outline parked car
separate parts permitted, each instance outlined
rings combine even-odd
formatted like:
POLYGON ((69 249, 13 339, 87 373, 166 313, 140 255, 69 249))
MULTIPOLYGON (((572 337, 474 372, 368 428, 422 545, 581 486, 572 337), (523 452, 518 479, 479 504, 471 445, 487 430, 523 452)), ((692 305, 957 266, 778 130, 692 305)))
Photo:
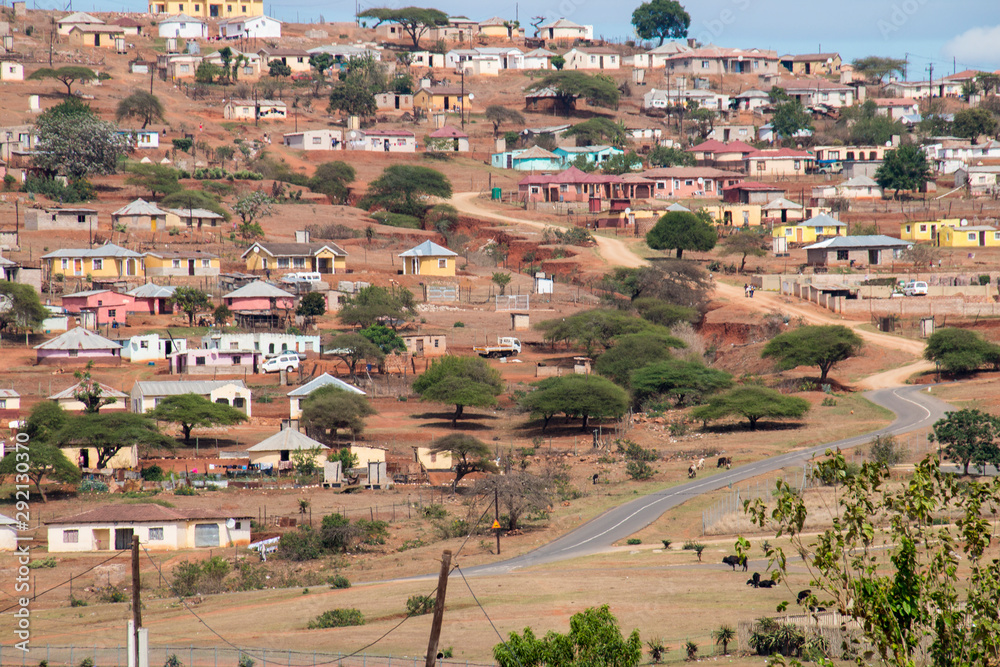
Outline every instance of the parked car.
POLYGON ((281 281, 285 283, 316 283, 321 282, 321 274, 317 272, 294 272, 282 276, 281 281))
POLYGON ((928 293, 928 286, 926 282, 922 281, 910 281, 904 286, 903 293, 906 296, 926 296, 928 293))
POLYGON ((299 368, 300 362, 300 357, 298 353, 293 351, 287 351, 272 357, 265 359, 261 365, 261 370, 265 373, 279 372, 283 370, 290 372, 299 368))

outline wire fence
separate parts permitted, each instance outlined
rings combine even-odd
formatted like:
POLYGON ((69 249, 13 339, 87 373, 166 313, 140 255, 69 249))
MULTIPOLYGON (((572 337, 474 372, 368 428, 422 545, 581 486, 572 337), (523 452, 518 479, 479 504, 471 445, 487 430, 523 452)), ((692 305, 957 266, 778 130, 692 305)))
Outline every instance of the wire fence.
MULTIPOLYGON (((245 658, 252 660, 255 667, 309 667, 334 664, 338 667, 419 667, 425 663, 424 656, 395 656, 387 655, 330 653, 326 652, 261 648, 238 649, 229 647, 151 646, 149 650, 149 666, 154 667, 167 664, 170 657, 174 655, 183 667, 237 667, 250 664, 245 658)), ((89 659, 94 667, 128 667, 128 646, 57 646, 47 645, 31 645, 27 652, 8 646, 0 646, 0 667, 13 666, 32 667, 44 663, 50 667, 77 667, 89 659)), ((493 667, 493 663, 481 663, 440 659, 437 663, 438 667, 493 667)))
MULTIPOLYGON (((807 465, 799 469, 785 470, 778 471, 774 474, 730 487, 728 491, 712 506, 702 511, 702 535, 711 533, 716 526, 734 517, 743 517, 743 502, 772 496, 777 481, 781 480, 799 491, 814 487, 818 483, 811 473, 811 466, 807 465)), ((722 532, 728 532, 728 527, 722 532)))

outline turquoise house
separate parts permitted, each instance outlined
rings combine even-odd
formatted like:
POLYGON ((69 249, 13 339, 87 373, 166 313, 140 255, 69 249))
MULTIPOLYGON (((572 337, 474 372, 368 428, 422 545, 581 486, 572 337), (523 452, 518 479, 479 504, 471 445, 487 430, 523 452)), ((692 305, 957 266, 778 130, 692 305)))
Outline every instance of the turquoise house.
POLYGON ((601 165, 614 155, 623 155, 624 151, 622 149, 610 146, 597 145, 593 146, 579 147, 557 147, 554 151, 555 154, 562 158, 564 166, 568 166, 581 156, 585 158, 586 162, 598 165, 601 165))
POLYGON ((533 146, 527 149, 519 149, 493 154, 491 158, 491 166, 498 168, 525 171, 556 171, 564 169, 563 158, 538 146, 533 146))

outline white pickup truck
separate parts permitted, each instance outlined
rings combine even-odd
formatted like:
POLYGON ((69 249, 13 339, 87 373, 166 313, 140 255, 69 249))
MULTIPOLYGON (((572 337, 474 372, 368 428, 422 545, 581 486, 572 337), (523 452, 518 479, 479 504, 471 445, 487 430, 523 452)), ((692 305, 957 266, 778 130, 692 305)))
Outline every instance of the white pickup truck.
POLYGON ((518 338, 510 337, 498 337, 496 345, 491 345, 475 347, 472 350, 484 358, 496 358, 516 356, 521 352, 521 343, 518 338))

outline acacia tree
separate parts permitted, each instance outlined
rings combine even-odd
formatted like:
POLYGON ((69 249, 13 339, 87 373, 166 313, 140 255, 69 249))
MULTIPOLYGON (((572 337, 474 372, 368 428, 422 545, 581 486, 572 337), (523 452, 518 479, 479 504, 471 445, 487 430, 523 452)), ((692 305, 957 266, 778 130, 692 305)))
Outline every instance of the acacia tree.
POLYGON ((373 27, 377 27, 383 23, 396 23, 409 35, 413 43, 414 50, 419 50, 419 40, 431 27, 448 25, 449 21, 447 14, 437 9, 416 7, 412 6, 398 9, 394 9, 386 7, 369 9, 358 14, 358 18, 369 18, 377 20, 373 27))
POLYGON ((627 410, 629 403, 627 393, 608 379, 594 375, 574 375, 547 378, 535 384, 535 390, 527 394, 521 401, 521 408, 543 418, 543 431, 547 428, 552 417, 558 414, 564 414, 569 418, 581 418, 581 430, 586 430, 589 418, 618 418, 627 410))
POLYGON ((886 77, 894 72, 901 73, 905 72, 906 64, 905 60, 876 56, 870 56, 862 58, 856 59, 852 63, 857 73, 868 78, 873 83, 881 85, 886 77))
POLYGON ((147 451, 155 448, 172 449, 176 446, 176 442, 160 433, 155 423, 146 415, 123 412, 109 412, 111 413, 83 414, 69 419, 63 427, 53 435, 53 442, 61 447, 95 448, 99 457, 94 467, 103 469, 120 450, 135 446, 147 451))
POLYGON ((74 376, 79 382, 73 393, 73 397, 84 405, 84 414, 97 414, 102 407, 112 404, 117 400, 113 397, 104 397, 101 385, 96 379, 92 378, 91 372, 94 362, 89 360, 83 371, 78 370, 74 372, 74 376))
POLYGON ((924 358, 935 363, 948 372, 955 373, 970 373, 976 371, 988 361, 1000 359, 1000 346, 986 340, 977 332, 968 329, 952 328, 943 328, 935 331, 928 339, 924 353, 924 358))
POLYGON ((555 101, 567 114, 574 109, 576 100, 583 97, 590 105, 613 109, 617 108, 621 94, 614 79, 605 75, 590 75, 577 70, 551 72, 534 83, 528 90, 540 90, 544 88, 551 88, 556 94, 555 101))
POLYGON ((386 168, 379 177, 369 183, 367 194, 358 205, 369 210, 381 209, 391 212, 421 217, 429 206, 423 201, 428 197, 450 198, 452 194, 452 186, 448 178, 437 170, 428 167, 413 165, 395 164, 386 168))
POLYGON ((49 316, 49 312, 41 303, 39 294, 32 286, 0 279, 0 300, 5 305, 0 311, 0 331, 15 330, 21 329, 25 332, 39 328, 44 320, 49 316))
POLYGON ((356 366, 361 360, 373 361, 380 364, 384 358, 384 353, 370 340, 359 333, 351 332, 337 335, 330 341, 329 346, 325 353, 338 357, 348 365, 351 376, 356 377, 356 366))
POLYGON ((669 396, 675 399, 678 405, 689 404, 700 400, 706 395, 732 387, 732 378, 730 374, 723 371, 707 367, 699 362, 676 359, 666 359, 640 367, 631 374, 631 385, 635 396, 638 400, 657 395, 669 396))
POLYGON ((687 345, 675 337, 652 333, 622 335, 614 340, 614 344, 598 357, 593 368, 598 374, 607 377, 620 386, 629 387, 631 380, 631 376, 634 371, 647 365, 672 358, 670 348, 683 348, 687 345))
POLYGON ((310 292, 301 298, 296 310, 296 314, 304 317, 306 322, 310 323, 314 322, 316 318, 322 316, 326 311, 326 298, 320 292, 310 292))
POLYGON ((376 285, 372 285, 361 289, 352 296, 345 298, 338 315, 342 323, 367 328, 381 320, 388 321, 395 330, 397 321, 411 319, 416 315, 416 303, 413 293, 404 288, 398 287, 391 290, 376 285))
POLYGON ((452 425, 457 427, 457 420, 462 417, 466 406, 484 407, 494 405, 497 397, 504 389, 500 373, 480 357, 465 357, 446 355, 433 361, 432 366, 412 384, 413 391, 420 395, 421 400, 438 403, 455 404, 456 410, 452 417, 452 425))
POLYGON ((210 310, 212 305, 209 295, 205 292, 199 289, 192 287, 179 286, 175 288, 174 294, 171 299, 171 303, 176 306, 189 317, 189 326, 194 326, 194 316, 199 312, 210 310))
POLYGON ((658 45, 662 45, 666 38, 674 39, 686 37, 690 26, 690 16, 681 4, 675 0, 651 0, 642 4, 634 10, 631 21, 639 37, 645 40, 659 39, 658 45))
POLYGON ((695 408, 692 412, 692 418, 706 422, 729 416, 742 416, 748 420, 751 430, 756 430, 758 421, 763 418, 797 418, 805 414, 810 408, 809 402, 799 397, 786 396, 775 390, 756 386, 744 386, 735 388, 725 393, 710 397, 707 404, 695 408))
POLYGON ((693 213, 680 211, 673 211, 662 216, 646 236, 646 241, 650 248, 658 250, 676 250, 676 258, 681 260, 684 250, 708 251, 715 247, 717 240, 716 232, 712 225, 693 213))
POLYGON ((739 272, 744 273, 747 256, 764 257, 767 253, 767 238, 759 232, 750 230, 741 230, 729 236, 722 241, 723 255, 741 255, 741 261, 739 272))
POLYGON ((491 460, 492 452, 487 444, 467 434, 456 433, 444 436, 435 440, 432 444, 430 449, 431 453, 442 453, 447 452, 451 454, 455 473, 455 477, 453 481, 453 493, 457 488, 458 482, 467 475, 474 472, 488 472, 493 473, 498 471, 496 464, 491 460))
MULTIPOLYGON (((962 480, 941 472, 937 460, 929 456, 918 464, 906 484, 892 479, 886 466, 865 462, 858 471, 840 452, 826 451, 827 458, 817 463, 814 476, 818 480, 836 479, 842 481, 832 507, 824 506, 822 524, 830 527, 817 531, 802 493, 780 479, 767 499, 757 499, 743 504, 754 525, 791 543, 787 548, 778 543, 768 546, 767 555, 771 579, 782 580, 793 569, 807 568, 811 592, 798 602, 804 607, 822 605, 854 620, 863 637, 850 640, 850 647, 864 664, 876 662, 897 667, 927 663, 941 667, 990 665, 1000 653, 997 600, 1000 596, 1000 571, 996 564, 994 516, 1000 509, 1000 485, 962 480), (953 527, 939 525, 942 515, 954 521, 953 527), (860 658, 869 649, 875 656, 860 658)), ((750 545, 742 536, 737 542, 737 555, 747 555, 750 545)), ((786 610, 789 602, 782 602, 778 611, 786 610)))
POLYGON ((511 531, 518 530, 520 518, 529 512, 547 508, 551 505, 552 496, 550 480, 522 471, 510 471, 502 475, 491 475, 477 481, 473 489, 473 493, 489 502, 495 498, 499 503, 502 519, 506 519, 506 530, 511 531))
POLYGON ((159 402, 153 410, 148 414, 151 419, 178 424, 181 428, 185 445, 191 446, 191 432, 194 427, 207 427, 219 425, 230 426, 246 421, 247 417, 242 411, 229 405, 216 403, 200 395, 190 393, 167 397, 159 402))
POLYGON ((524 116, 517 110, 501 105, 489 105, 486 109, 484 113, 485 118, 493 124, 493 133, 494 137, 499 136, 499 129, 502 124, 507 123, 518 125, 523 125, 525 122, 524 116))
POLYGON ((158 98, 153 94, 143 91, 136 91, 120 101, 116 109, 116 121, 120 123, 123 119, 134 118, 142 121, 141 129, 145 129, 154 120, 164 121, 164 107, 158 98))
POLYGON ((366 418, 378 413, 364 395, 345 390, 336 386, 328 385, 312 391, 302 403, 302 414, 301 419, 311 433, 315 432, 321 441, 332 444, 339 440, 339 431, 346 428, 351 434, 356 439, 364 430, 366 418))
POLYGON ((28 76, 28 80, 35 80, 54 79, 59 81, 67 87, 66 96, 72 96, 72 85, 78 81, 84 82, 98 79, 98 74, 89 68, 81 66, 66 66, 57 69, 47 68, 40 68, 28 76))
POLYGON ((1000 419, 977 409, 967 409, 956 411, 949 411, 943 419, 937 421, 933 426, 933 433, 928 435, 928 440, 943 445, 945 457, 958 463, 963 466, 963 474, 968 477, 970 464, 983 465, 989 463, 996 465, 1000 464, 1000 448, 997 443, 1000 432, 1000 419))
POLYGON ((799 366, 818 366, 821 372, 820 381, 825 380, 829 372, 836 363, 857 355, 863 345, 862 339, 852 330, 842 325, 827 325, 825 326, 805 326, 780 334, 769 341, 762 352, 763 358, 775 358, 782 369, 790 369, 799 366))
POLYGON ((7 455, 0 459, 0 479, 13 475, 27 475, 27 479, 34 485, 44 503, 48 501, 42 485, 42 480, 71 484, 79 481, 82 473, 65 455, 53 441, 53 435, 68 421, 69 417, 59 404, 51 401, 42 401, 33 407, 23 431, 29 437, 26 443, 17 442, 9 447, 7 455), (27 471, 23 471, 26 463, 27 471))

